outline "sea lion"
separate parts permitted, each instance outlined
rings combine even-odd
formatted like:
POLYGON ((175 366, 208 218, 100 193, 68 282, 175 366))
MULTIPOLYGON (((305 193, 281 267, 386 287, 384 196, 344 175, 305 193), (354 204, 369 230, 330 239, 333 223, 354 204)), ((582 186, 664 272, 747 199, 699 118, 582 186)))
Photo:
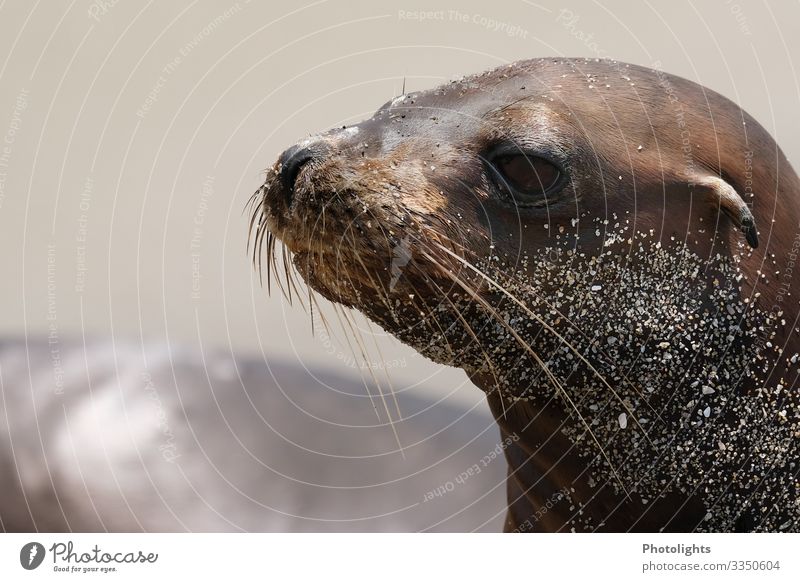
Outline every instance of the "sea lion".
POLYGON ((544 58, 513 63, 433 89, 398 96, 364 122, 313 136, 283 152, 254 196, 255 257, 274 270, 277 238, 308 286, 328 299, 359 310, 433 361, 463 368, 486 395, 503 437, 514 437, 506 448, 508 509, 504 531, 800 531, 797 438, 800 434, 797 252, 800 247, 799 179, 769 133, 735 103, 693 82, 652 69, 601 59, 544 58))

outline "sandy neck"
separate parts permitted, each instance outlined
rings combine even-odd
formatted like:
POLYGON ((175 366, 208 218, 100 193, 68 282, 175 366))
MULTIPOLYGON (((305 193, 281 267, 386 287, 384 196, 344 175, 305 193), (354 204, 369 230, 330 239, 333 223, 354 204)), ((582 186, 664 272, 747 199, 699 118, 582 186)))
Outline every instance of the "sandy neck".
MULTIPOLYGON (((472 296, 437 303, 418 333, 396 325, 395 335, 435 361, 464 368, 485 392, 502 433, 508 465, 509 531, 735 531, 800 529, 799 488, 791 462, 797 459, 800 424, 800 358, 778 343, 780 329, 793 326, 741 288, 753 275, 741 270, 735 261, 720 257, 711 264, 676 241, 668 245, 644 236, 626 240, 621 233, 609 242, 602 256, 565 251, 546 261, 543 256, 529 262, 524 272, 492 264, 478 266, 503 287, 490 290, 483 302, 472 296)), ((414 313, 396 313, 398 322, 412 320, 414 313)))
POLYGON ((504 527, 505 532, 578 532, 601 531, 613 532, 636 531, 650 532, 665 531, 690 531, 705 518, 706 510, 702 503, 688 495, 671 493, 644 503, 639 495, 627 496, 613 479, 589 464, 569 437, 562 432, 570 421, 558 402, 541 405, 530 402, 502 402, 495 392, 486 397, 501 431, 501 443, 507 443, 505 454, 508 464, 507 490, 508 510, 504 527))

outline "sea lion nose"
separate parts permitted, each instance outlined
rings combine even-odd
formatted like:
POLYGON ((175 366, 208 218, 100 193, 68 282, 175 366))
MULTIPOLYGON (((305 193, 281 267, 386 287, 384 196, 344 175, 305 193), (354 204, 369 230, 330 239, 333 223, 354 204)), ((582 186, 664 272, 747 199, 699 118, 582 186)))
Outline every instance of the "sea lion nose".
POLYGON ((324 148, 321 143, 313 143, 311 144, 301 144, 293 146, 282 153, 279 158, 280 168, 279 175, 283 189, 286 194, 288 204, 291 204, 296 182, 301 169, 307 164, 324 156, 324 148))

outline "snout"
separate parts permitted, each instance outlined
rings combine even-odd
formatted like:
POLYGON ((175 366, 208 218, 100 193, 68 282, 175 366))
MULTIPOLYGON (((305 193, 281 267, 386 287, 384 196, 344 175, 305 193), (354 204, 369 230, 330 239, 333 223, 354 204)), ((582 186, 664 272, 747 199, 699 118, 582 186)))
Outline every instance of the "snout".
POLYGON ((277 178, 275 186, 279 188, 282 200, 288 210, 293 205, 296 186, 301 173, 304 169, 311 169, 325 159, 329 151, 329 146, 324 142, 319 140, 311 142, 306 142, 290 147, 280 155, 276 166, 277 178))
POLYGON ((359 155, 352 155, 355 147, 351 140, 357 132, 338 129, 303 140, 282 152, 268 173, 266 181, 261 190, 263 197, 262 211, 266 219, 265 224, 268 230, 294 252, 300 252, 320 242, 321 237, 334 234, 330 228, 324 233, 326 225, 332 227, 343 220, 351 204, 346 177, 354 164, 361 160, 359 155))

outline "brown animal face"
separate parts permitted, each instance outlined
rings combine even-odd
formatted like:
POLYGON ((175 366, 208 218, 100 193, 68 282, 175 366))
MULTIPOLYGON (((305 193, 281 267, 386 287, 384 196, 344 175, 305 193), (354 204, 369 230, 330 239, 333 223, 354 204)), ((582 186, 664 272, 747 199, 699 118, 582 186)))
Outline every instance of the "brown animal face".
MULTIPOLYGON (((786 508, 766 529, 793 524, 797 486, 796 468, 775 470, 775 459, 797 458, 791 446, 798 424, 783 379, 796 377, 798 341, 787 339, 797 324, 797 284, 771 285, 796 248, 800 183, 769 134, 732 102, 687 81, 611 61, 537 60, 507 66, 430 91, 401 96, 358 125, 315 136, 283 153, 256 196, 257 254, 266 239, 268 266, 279 238, 309 285, 331 300, 357 308, 430 359, 463 368, 486 393, 504 434, 521 434, 524 445, 505 451, 514 477, 509 489, 511 523, 521 523, 563 483, 574 483, 580 512, 558 518, 588 529, 602 527, 626 499, 638 498, 609 522, 611 530, 656 526, 638 522, 669 487, 680 496, 699 492, 714 505, 681 506, 708 530, 755 529, 763 520, 741 526, 741 499, 752 499, 754 520, 762 520, 758 507, 786 508), (767 227, 760 251, 751 205, 767 227), (774 476, 758 483, 734 478, 742 473, 774 476), (579 518, 593 501, 598 511, 579 518)), ((676 503, 668 499, 662 509, 671 521, 676 503)))
MULTIPOLYGON (((256 219, 272 256, 275 235, 293 255, 294 265, 312 288, 334 301, 360 309, 393 331, 421 323, 447 298, 473 292, 491 303, 487 281, 474 266, 493 258, 523 273, 546 252, 576 251, 588 260, 613 244, 614 252, 626 253, 625 240, 634 241, 640 232, 666 244, 677 239, 704 255, 744 248, 744 238, 731 232, 729 219, 718 220, 721 210, 745 231, 751 247, 757 243, 752 215, 737 192, 704 161, 708 145, 697 143, 714 135, 710 117, 691 112, 678 119, 669 108, 677 91, 689 98, 698 86, 677 79, 667 87, 655 72, 639 68, 622 69, 616 64, 542 60, 505 67, 429 91, 401 96, 380 108, 370 120, 309 138, 281 154, 259 193, 256 219), (692 137, 697 160, 682 153, 686 133, 692 137)), ((556 292, 562 281, 538 282, 541 293, 556 292)))

